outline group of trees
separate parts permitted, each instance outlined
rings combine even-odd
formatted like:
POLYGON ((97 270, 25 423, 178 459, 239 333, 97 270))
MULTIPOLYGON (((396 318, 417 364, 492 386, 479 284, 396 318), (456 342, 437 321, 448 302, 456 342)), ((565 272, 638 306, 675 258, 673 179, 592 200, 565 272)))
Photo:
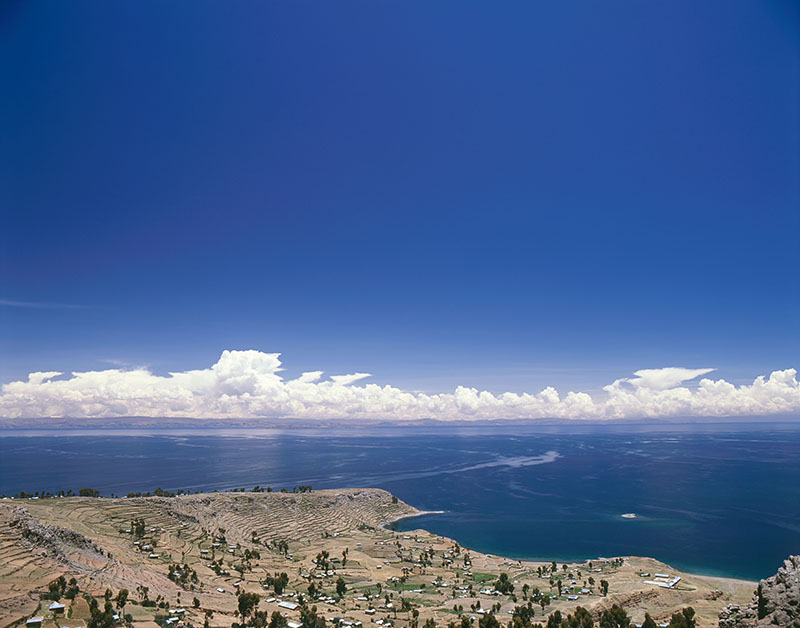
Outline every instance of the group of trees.
POLYGON ((190 567, 186 564, 177 564, 170 564, 168 576, 169 579, 185 588, 191 586, 192 590, 194 589, 194 585, 199 583, 199 579, 195 570, 190 567))
POLYGON ((58 602, 63 597, 69 600, 74 600, 80 591, 76 580, 73 576, 68 582, 63 575, 58 578, 50 582, 48 586, 48 592, 41 597, 47 599, 58 602))
POLYGON ((144 518, 139 517, 131 521, 130 527, 131 533, 134 539, 141 539, 145 536, 146 532, 146 526, 144 518))
POLYGON ((314 562, 317 567, 324 572, 330 570, 331 566, 330 558, 330 554, 327 550, 323 550, 319 552, 313 562, 314 562))
MULTIPOLYGON (((276 611, 270 615, 265 611, 259 611, 257 607, 260 600, 260 594, 243 592, 238 595, 238 613, 241 623, 234 623, 231 628, 287 628, 288 623, 286 618, 280 613, 276 611)), ((317 613, 317 607, 303 603, 300 612, 300 620, 303 628, 326 628, 326 621, 324 617, 317 613)))
MULTIPOLYGON (((188 495, 192 494, 192 491, 187 489, 178 489, 174 492, 165 490, 160 487, 158 487, 151 492, 131 492, 127 493, 127 498, 142 497, 174 497, 177 495, 188 495)), ((200 490, 195 490, 193 494, 199 494, 200 490)))
MULTIPOLYGON (((507 628, 633 628, 634 624, 623 608, 616 604, 602 611, 596 621, 591 612, 579 605, 572 614, 563 614, 558 609, 549 615, 545 624, 538 622, 534 623, 534 609, 532 604, 518 606, 513 610, 511 621, 507 624, 507 628)), ((670 620, 670 628, 696 628, 695 612, 693 608, 687 607, 673 614, 670 620)), ((504 628, 493 612, 482 616, 478 622, 478 628, 504 628)), ((450 622, 447 628, 475 628, 472 620, 466 616, 462 616, 459 622, 450 622)), ((642 628, 657 628, 657 624, 650 615, 646 612, 642 628)), ((430 625, 426 621, 425 628, 436 628, 436 624, 429 619, 430 625)))
POLYGON ((288 574, 284 572, 278 573, 277 572, 273 575, 267 575, 262 584, 272 587, 276 595, 281 595, 284 591, 289 581, 288 574))
POLYGON ((497 580, 494 584, 494 589, 502 594, 507 595, 511 595, 514 590, 514 585, 505 572, 501 572, 497 580))
POLYGON ((114 628, 116 621, 114 618, 114 610, 109 597, 106 598, 103 610, 100 610, 98 602, 93 596, 88 599, 90 614, 90 618, 87 623, 87 628, 114 628))
MULTIPOLYGON (((39 498, 44 499, 58 497, 68 497, 76 495, 72 489, 67 490, 60 490, 55 493, 48 491, 36 491, 31 494, 21 489, 16 497, 20 499, 34 498, 39 498)), ((1 498, 5 499, 7 496, 4 492, 0 497, 1 498)))
POLYGON ((272 547, 284 555, 288 554, 289 549, 289 545, 288 541, 284 540, 280 540, 273 542, 272 547))
MULTIPOLYGON (((286 493, 290 492, 293 493, 303 493, 312 491, 312 485, 301 485, 291 488, 293 489, 281 488, 279 492, 286 493)), ((264 487, 259 486, 261 485, 255 485, 251 491, 256 493, 263 492, 273 492, 273 490, 270 486, 264 487)), ((239 488, 238 492, 245 492, 245 488, 239 488)), ((238 489, 232 489, 232 492, 237 492, 238 489)))

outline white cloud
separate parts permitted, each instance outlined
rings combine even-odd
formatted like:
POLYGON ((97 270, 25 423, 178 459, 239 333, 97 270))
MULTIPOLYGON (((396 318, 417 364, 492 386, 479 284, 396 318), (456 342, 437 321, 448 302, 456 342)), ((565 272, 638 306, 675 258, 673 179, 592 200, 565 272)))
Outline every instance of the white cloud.
POLYGON ((672 388, 684 382, 709 373, 715 370, 711 368, 693 369, 689 369, 678 367, 666 367, 658 369, 643 369, 634 372, 635 378, 628 380, 633 386, 661 390, 672 388))
POLYGON ((42 302, 34 302, 5 299, 0 299, 0 307, 26 308, 33 309, 85 309, 86 306, 73 304, 42 302))
POLYGON ((750 385, 735 386, 724 380, 701 379, 696 388, 683 387, 683 383, 709 373, 714 369, 692 369, 673 367, 635 371, 634 377, 619 379, 604 388, 604 393, 594 397, 584 392, 569 392, 563 395, 550 386, 537 393, 494 393, 461 386, 451 393, 433 394, 411 393, 389 385, 358 384, 370 374, 358 373, 324 378, 321 371, 306 372, 296 379, 283 379, 280 354, 252 351, 224 351, 218 361, 209 368, 172 373, 166 376, 155 375, 145 368, 76 372, 65 378, 60 372, 32 372, 25 381, 6 383, 0 391, 0 417, 102 417, 125 416, 247 418, 255 417, 409 419, 432 418, 445 420, 462 419, 562 418, 580 419, 688 416, 743 416, 800 413, 800 386, 795 368, 774 372, 767 378, 760 376, 750 385))

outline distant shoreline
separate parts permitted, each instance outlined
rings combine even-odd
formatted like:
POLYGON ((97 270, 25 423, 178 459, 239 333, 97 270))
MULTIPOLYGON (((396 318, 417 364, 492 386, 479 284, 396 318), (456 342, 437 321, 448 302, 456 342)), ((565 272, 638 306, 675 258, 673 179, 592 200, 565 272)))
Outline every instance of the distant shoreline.
POLYGON ((629 419, 599 419, 591 418, 569 419, 548 418, 532 419, 451 420, 421 419, 405 420, 361 419, 233 418, 226 419, 212 418, 141 417, 83 418, 60 417, 12 418, 0 417, 0 430, 17 431, 31 430, 60 432, 64 431, 146 429, 154 430, 187 429, 266 429, 270 430, 315 429, 322 430, 344 428, 358 430, 362 429, 407 427, 412 428, 468 427, 473 428, 497 428, 517 426, 549 428, 588 428, 601 426, 639 428, 690 426, 701 431, 706 426, 756 427, 775 426, 800 426, 800 416, 782 415, 773 415, 762 417, 675 417, 651 419, 645 417, 629 419))

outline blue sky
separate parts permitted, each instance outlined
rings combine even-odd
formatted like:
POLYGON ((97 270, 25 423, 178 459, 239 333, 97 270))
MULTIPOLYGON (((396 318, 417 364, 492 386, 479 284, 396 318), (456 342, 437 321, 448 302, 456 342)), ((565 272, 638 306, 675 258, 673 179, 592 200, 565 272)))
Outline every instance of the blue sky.
POLYGON ((280 352, 289 377, 307 370, 371 373, 375 382, 436 393, 464 385, 495 391, 537 391, 547 385, 591 392, 642 367, 712 368, 733 384, 798 365, 800 190, 800 8, 790 1, 481 3, 459 2, 97 2, 4 2, 0 8, 0 274, 0 384, 25 377, 29 371, 71 371, 147 365, 154 373, 209 367, 226 348, 280 352))

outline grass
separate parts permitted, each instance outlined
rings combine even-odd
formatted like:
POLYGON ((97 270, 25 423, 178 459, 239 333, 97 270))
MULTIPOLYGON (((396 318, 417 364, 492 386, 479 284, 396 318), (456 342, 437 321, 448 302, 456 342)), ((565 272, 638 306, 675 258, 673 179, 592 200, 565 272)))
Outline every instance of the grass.
POLYGON ((481 583, 491 580, 496 580, 498 576, 494 574, 490 573, 473 572, 473 581, 481 583))
POLYGON ((418 589, 423 589, 423 583, 415 583, 406 581, 408 582, 394 582, 384 587, 396 591, 406 591, 418 589))

